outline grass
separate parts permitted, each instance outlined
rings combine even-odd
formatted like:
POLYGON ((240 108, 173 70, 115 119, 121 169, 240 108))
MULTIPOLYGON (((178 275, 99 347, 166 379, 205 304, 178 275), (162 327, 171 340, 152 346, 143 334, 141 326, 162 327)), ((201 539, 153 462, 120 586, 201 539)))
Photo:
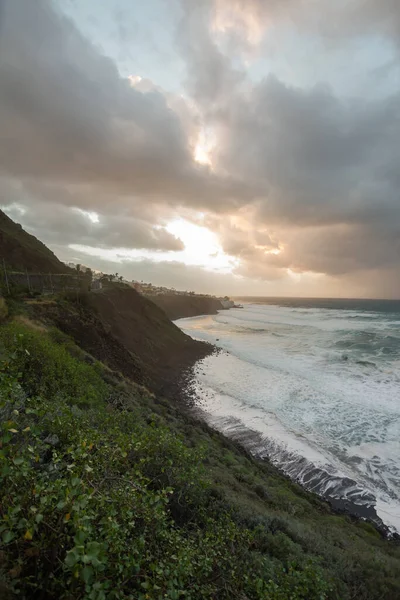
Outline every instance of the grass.
POLYGON ((400 548, 393 542, 383 540, 373 527, 332 513, 328 506, 278 473, 270 464, 256 461, 239 446, 198 421, 170 401, 128 381, 92 359, 57 329, 39 329, 27 320, 9 321, 1 326, 0 410, 2 415, 0 458, 0 539, 0 576, 10 592, 20 598, 105 600, 112 599, 185 599, 357 600, 400 599, 400 548))

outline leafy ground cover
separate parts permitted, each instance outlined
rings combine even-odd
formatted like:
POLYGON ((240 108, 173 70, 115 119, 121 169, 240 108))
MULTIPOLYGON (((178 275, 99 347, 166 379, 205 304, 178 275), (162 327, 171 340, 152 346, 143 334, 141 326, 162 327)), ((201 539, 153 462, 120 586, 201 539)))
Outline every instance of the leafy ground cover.
POLYGON ((383 539, 372 527, 332 513, 327 505, 284 478, 270 464, 257 462, 233 443, 187 414, 182 408, 121 377, 87 355, 62 333, 16 318, 1 325, 0 396, 1 431, 0 436, 0 578, 11 597, 50 599, 234 599, 302 600, 400 598, 400 548, 394 543, 383 539))

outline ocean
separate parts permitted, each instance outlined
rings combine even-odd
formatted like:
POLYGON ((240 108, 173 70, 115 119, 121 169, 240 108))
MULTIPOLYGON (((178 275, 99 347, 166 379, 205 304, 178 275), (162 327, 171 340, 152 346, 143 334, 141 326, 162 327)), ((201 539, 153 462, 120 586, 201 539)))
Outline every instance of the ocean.
POLYGON ((359 514, 372 517, 375 513, 391 530, 400 532, 400 301, 255 298, 241 299, 243 306, 212 315, 177 320, 176 324, 192 337, 210 342, 221 348, 221 352, 210 356, 199 362, 195 369, 195 391, 207 420, 221 431, 247 444, 255 455, 268 458, 288 475, 308 489, 331 499, 360 507, 359 514))

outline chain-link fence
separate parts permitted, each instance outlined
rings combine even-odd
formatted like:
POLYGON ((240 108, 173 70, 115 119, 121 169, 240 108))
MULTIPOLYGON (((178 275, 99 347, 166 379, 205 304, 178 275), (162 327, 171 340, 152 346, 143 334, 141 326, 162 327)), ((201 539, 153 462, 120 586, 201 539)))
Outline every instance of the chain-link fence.
POLYGON ((3 260, 0 264, 0 284, 2 295, 10 295, 14 293, 48 294, 52 294, 64 291, 87 291, 91 288, 92 278, 91 274, 83 272, 61 274, 28 272, 27 269, 25 272, 15 271, 8 268, 3 260))

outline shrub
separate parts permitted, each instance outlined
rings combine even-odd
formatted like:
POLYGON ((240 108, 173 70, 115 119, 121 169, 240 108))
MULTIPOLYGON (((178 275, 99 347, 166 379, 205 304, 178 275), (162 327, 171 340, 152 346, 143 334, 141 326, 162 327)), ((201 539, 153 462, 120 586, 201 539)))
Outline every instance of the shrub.
POLYGON ((55 397, 62 396, 69 399, 71 403, 79 405, 83 403, 90 404, 106 399, 108 392, 108 388, 97 371, 83 362, 72 356, 65 345, 54 342, 46 332, 32 328, 23 323, 13 322, 3 327, 1 338, 3 353, 6 358, 4 364, 20 381, 27 394, 31 396, 42 395, 46 397, 55 397), (8 360, 11 356, 12 360, 8 360))
POLYGON ((188 447, 184 440, 154 417, 142 419, 138 413, 110 409, 104 400, 105 389, 96 368, 71 357, 63 345, 57 345, 44 333, 14 325, 4 328, 2 338, 10 356, 4 357, 0 374, 0 397, 4 417, 0 434, 0 534, 1 544, 0 577, 17 597, 74 600, 224 599, 237 598, 283 600, 323 600, 330 590, 318 567, 311 563, 301 566, 281 563, 260 552, 255 542, 255 532, 239 525, 228 510, 223 509, 210 492, 203 462, 206 448, 202 446, 188 447), (76 397, 91 400, 83 409, 76 406, 76 397))
POLYGON ((159 600, 163 599, 318 600, 393 600, 400 597, 399 548, 378 536, 370 526, 355 525, 343 517, 330 513, 329 507, 283 477, 269 464, 254 460, 221 435, 197 422, 172 402, 152 396, 148 391, 117 375, 89 357, 61 332, 41 328, 18 316, 19 321, 0 326, 1 355, 0 364, 0 579, 16 597, 46 600, 159 600))

